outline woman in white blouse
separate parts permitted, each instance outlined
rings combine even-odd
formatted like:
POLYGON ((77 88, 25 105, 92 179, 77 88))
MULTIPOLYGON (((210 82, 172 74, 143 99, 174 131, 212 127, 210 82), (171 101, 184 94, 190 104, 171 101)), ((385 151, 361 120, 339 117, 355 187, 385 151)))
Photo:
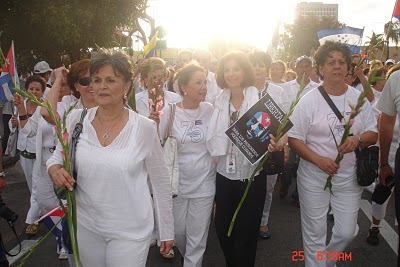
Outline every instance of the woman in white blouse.
MULTIPOLYGON (((77 180, 76 195, 79 251, 83 266, 145 266, 153 227, 152 201, 147 183, 147 176, 150 175, 152 181, 156 219, 159 229, 160 253, 168 253, 173 243, 174 233, 171 193, 168 174, 155 123, 147 118, 125 108, 124 104, 132 89, 133 71, 129 57, 122 52, 105 50, 100 50, 92 55, 90 71, 95 100, 98 106, 89 110, 83 122, 83 128, 76 151, 76 160, 77 180)), ((62 165, 61 145, 58 145, 53 157, 48 162, 48 171, 54 183, 60 187, 65 186, 72 191, 75 180, 65 171, 62 165)), ((67 128, 71 134, 83 111, 75 110, 68 117, 67 128)))
MULTIPOLYGON (((229 52, 221 59, 217 73, 217 85, 224 90, 217 97, 214 104, 214 109, 207 134, 207 146, 212 156, 218 157, 216 185, 216 208, 215 219, 216 229, 220 244, 224 254, 227 266, 254 266, 257 247, 257 242, 266 193, 266 182, 265 175, 256 175, 253 183, 237 217, 231 236, 227 236, 230 223, 237 206, 244 192, 250 177, 256 166, 252 166, 232 143, 225 133, 229 126, 239 118, 252 106, 259 100, 259 93, 256 87, 252 86, 254 82, 254 74, 253 69, 246 55, 242 52, 229 52)), ((284 149, 282 144, 277 144, 273 141, 269 149, 271 152, 284 149)))
MULTIPOLYGON (((216 167, 215 162, 207 150, 205 138, 213 108, 210 103, 204 101, 207 94, 207 81, 204 68, 196 64, 192 63, 179 70, 175 77, 178 83, 179 89, 183 99, 176 107, 171 135, 177 138, 179 166, 179 192, 177 197, 173 199, 173 206, 175 230, 175 245, 179 250, 184 259, 183 266, 188 267, 201 267, 203 255, 205 251, 214 200, 216 167)), ((171 104, 164 107, 160 123, 160 139, 164 138, 166 129, 170 118, 171 104)))
MULTIPOLYGON (((36 200, 36 190, 33 190, 32 183, 32 175, 34 163, 36 156, 36 151, 35 142, 36 136, 32 136, 28 137, 19 130, 18 135, 17 149, 20 151, 20 163, 22 168, 31 194, 30 203, 30 208, 27 215, 26 222, 28 225, 26 229, 26 235, 35 235, 38 230, 38 226, 34 223, 40 216, 40 211, 39 206, 36 200)), ((29 117, 33 115, 37 108, 37 105, 28 99, 24 101, 20 95, 16 94, 14 96, 14 106, 18 109, 16 113, 20 116, 14 115, 11 120, 12 127, 11 131, 15 131, 16 127, 23 128, 27 122, 29 117)), ((37 75, 34 75, 27 78, 25 85, 25 90, 29 93, 33 93, 40 102, 46 87, 45 79, 37 75)))

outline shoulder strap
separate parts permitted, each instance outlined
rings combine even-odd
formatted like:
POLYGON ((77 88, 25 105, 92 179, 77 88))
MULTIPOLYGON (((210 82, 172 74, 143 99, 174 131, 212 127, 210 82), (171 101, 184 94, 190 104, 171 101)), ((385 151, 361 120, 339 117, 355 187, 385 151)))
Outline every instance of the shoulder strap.
POLYGON ((175 103, 171 103, 169 104, 171 111, 170 109, 170 114, 164 137, 164 141, 163 139, 164 143, 165 141, 168 137, 172 136, 172 131, 174 119, 176 107, 176 105, 175 103))
MULTIPOLYGON (((77 174, 75 168, 75 162, 76 146, 79 140, 79 137, 82 132, 83 128, 83 121, 87 113, 87 108, 83 109, 83 110, 81 114, 80 120, 75 126, 74 130, 72 134, 70 148, 70 155, 71 167, 71 171, 76 182, 77 178, 77 174)), ((76 187, 76 183, 75 182, 74 187, 76 187)))
POLYGON ((334 104, 332 100, 328 95, 324 89, 322 85, 318 87, 318 89, 324 98, 327 103, 331 108, 332 110, 335 114, 339 120, 340 121, 342 121, 343 117, 343 116, 337 108, 335 104, 334 104))
POLYGON ((264 90, 260 92, 260 98, 264 97, 267 93, 268 85, 269 87, 269 83, 270 82, 266 81, 264 86, 264 90))

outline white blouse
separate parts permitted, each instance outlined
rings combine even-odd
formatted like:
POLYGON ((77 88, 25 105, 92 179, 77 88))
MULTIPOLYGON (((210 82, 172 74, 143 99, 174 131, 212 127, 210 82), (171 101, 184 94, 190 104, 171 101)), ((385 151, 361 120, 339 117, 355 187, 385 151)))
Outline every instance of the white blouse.
MULTIPOLYGON (((97 233, 106 237, 130 240, 142 240, 150 238, 154 227, 154 221, 152 204, 154 200, 156 221, 158 225, 160 241, 174 240, 174 225, 172 211, 172 203, 170 183, 164 156, 157 133, 156 126, 154 122, 132 111, 129 111, 129 120, 125 126, 111 144, 105 147, 101 146, 92 123, 98 107, 89 110, 83 122, 83 131, 80 137, 76 152, 77 185, 76 192, 77 214, 79 223, 97 233), (150 176, 154 196, 152 200, 147 182, 147 175, 150 176)), ((71 135, 73 130, 81 115, 82 110, 73 110, 67 118, 67 129, 71 135)), ((59 144, 53 156, 47 163, 47 167, 57 164, 62 165, 61 147, 59 144)))

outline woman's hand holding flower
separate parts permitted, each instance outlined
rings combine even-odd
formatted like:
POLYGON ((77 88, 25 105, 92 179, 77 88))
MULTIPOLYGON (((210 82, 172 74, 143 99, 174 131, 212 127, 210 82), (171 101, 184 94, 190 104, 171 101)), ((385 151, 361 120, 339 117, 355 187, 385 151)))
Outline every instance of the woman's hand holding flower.
POLYGON ((158 124, 159 124, 160 120, 160 112, 158 111, 151 111, 149 116, 149 120, 150 119, 154 121, 158 124))
POLYGON ((63 78, 67 76, 68 72, 68 70, 64 67, 60 67, 54 70, 54 72, 55 80, 59 79, 60 80, 64 79, 63 78))
POLYGON ((276 138, 271 134, 269 135, 270 137, 270 141, 271 141, 269 145, 268 146, 268 150, 271 154, 271 152, 282 151, 284 147, 284 143, 280 141, 276 142, 276 138))
POLYGON ((65 186, 66 187, 71 191, 73 190, 73 186, 75 182, 75 181, 65 169, 64 167, 58 168, 59 169, 54 169, 55 165, 53 165, 49 170, 50 176, 54 184, 61 188, 65 186), (52 169, 53 167, 53 171, 52 169))
POLYGON ((15 102, 13 102, 15 107, 18 108, 19 111, 24 110, 25 110, 24 101, 21 95, 17 94, 14 94, 13 101, 15 102))
POLYGON ((335 161, 327 157, 319 157, 315 163, 319 168, 330 176, 334 176, 337 172, 339 168, 339 164, 335 163, 335 161))

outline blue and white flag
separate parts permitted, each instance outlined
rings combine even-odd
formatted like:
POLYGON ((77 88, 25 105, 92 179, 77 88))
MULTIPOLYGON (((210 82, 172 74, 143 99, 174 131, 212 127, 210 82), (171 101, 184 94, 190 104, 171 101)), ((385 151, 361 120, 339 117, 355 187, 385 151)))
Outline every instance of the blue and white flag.
POLYGON ((342 27, 344 28, 332 29, 327 29, 318 31, 317 33, 319 40, 320 45, 323 45, 327 41, 335 41, 346 44, 350 49, 353 54, 357 54, 360 53, 360 47, 362 43, 362 38, 364 29, 360 29, 351 27, 342 27))
POLYGON ((0 70, 1 71, 0 80, 0 100, 4 103, 13 100, 13 94, 16 92, 10 89, 15 87, 19 89, 19 79, 18 74, 16 68, 14 45, 13 40, 12 43, 7 55, 5 59, 6 60, 3 66, 0 70))

